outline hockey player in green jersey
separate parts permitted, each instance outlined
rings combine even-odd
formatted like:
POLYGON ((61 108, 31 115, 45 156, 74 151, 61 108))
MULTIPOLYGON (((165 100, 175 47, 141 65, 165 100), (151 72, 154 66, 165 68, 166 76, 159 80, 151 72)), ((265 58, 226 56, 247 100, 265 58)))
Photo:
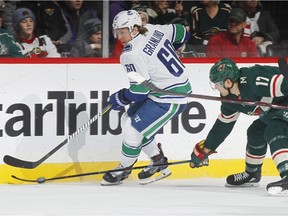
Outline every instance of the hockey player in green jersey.
MULTIPOLYGON (((108 103, 112 105, 112 109, 117 110, 123 110, 125 106, 132 104, 129 108, 123 115, 121 121, 123 138, 122 145, 122 155, 119 166, 115 169, 120 169, 127 168, 127 170, 114 172, 107 172, 103 177, 102 185, 116 185, 121 183, 131 174, 131 168, 137 160, 142 149, 151 160, 151 165, 141 171, 138 175, 141 184, 145 184, 168 177, 171 173, 167 165, 159 166, 152 165, 167 164, 167 158, 165 157, 160 145, 157 144, 154 138, 158 131, 173 118, 183 112, 187 106, 188 100, 186 97, 161 94, 157 94, 131 80, 129 88, 122 89, 112 94, 109 98, 108 103)), ((124 69, 128 73, 136 73, 144 77, 159 88, 166 89, 175 92, 185 93, 188 94, 192 92, 188 72, 185 67, 176 54, 175 50, 183 45, 184 42, 188 40, 189 35, 184 26, 179 24, 161 25, 154 25, 148 24, 143 27, 140 15, 135 10, 121 11, 114 17, 113 24, 114 35, 122 44, 124 48, 120 57, 120 62, 124 69)))
MULTIPOLYGON (((284 193, 288 193, 288 110, 280 109, 272 109, 267 107, 242 105, 222 102, 221 108, 221 112, 205 140, 195 145, 194 149, 191 155, 191 161, 190 165, 192 168, 204 166, 209 166, 208 156, 216 151, 219 146, 231 132, 240 114, 244 113, 248 115, 257 115, 260 117, 250 125, 247 131, 247 135, 246 158, 245 157, 246 168, 244 172, 228 176, 226 180, 227 182, 226 186, 256 186, 261 178, 261 167, 266 154, 267 148, 269 145, 272 158, 277 168, 282 179, 277 182, 273 182, 267 185, 267 192, 273 194, 284 193)), ((249 67, 238 68, 235 62, 230 59, 226 58, 220 60, 211 67, 209 77, 214 86, 220 93, 222 97, 229 99, 235 99, 253 101, 258 101, 275 104, 288 105, 288 81, 281 73, 278 67, 257 65, 249 67)))

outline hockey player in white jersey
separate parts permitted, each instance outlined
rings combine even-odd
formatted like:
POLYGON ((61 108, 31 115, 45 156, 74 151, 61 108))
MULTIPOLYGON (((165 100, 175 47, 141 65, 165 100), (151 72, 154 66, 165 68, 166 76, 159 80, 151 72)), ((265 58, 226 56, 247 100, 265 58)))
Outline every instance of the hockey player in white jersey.
MULTIPOLYGON (((164 154, 159 143, 157 144, 154 138, 156 134, 165 124, 178 115, 186 108, 188 102, 187 98, 153 93, 149 89, 130 80, 130 87, 119 90, 110 96, 108 100, 114 110, 121 110, 127 105, 131 104, 128 110, 123 114, 122 121, 122 132, 123 136, 122 147, 122 157, 119 164, 116 169, 128 168, 125 171, 107 172, 103 177, 102 185, 113 185, 122 183, 131 173, 131 169, 136 162, 139 155, 142 149, 151 159, 151 163, 148 167, 143 169, 138 175, 141 184, 146 184, 168 177, 171 173, 167 165, 163 166, 152 166, 156 164, 163 164, 167 163, 167 159, 164 154)), ((127 73, 138 73, 159 88, 176 92, 187 93, 191 93, 192 91, 188 76, 188 72, 174 51, 189 39, 189 35, 184 26, 179 24, 161 25, 152 25, 148 24, 143 27, 139 14, 133 10, 123 11, 116 15, 113 21, 113 28, 115 37, 125 46, 119 60, 127 73)))

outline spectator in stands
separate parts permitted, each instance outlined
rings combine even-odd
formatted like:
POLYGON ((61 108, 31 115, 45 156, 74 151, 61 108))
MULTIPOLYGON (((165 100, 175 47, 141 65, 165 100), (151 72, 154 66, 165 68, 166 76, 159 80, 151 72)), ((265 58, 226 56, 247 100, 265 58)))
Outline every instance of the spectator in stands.
POLYGON ((139 14, 141 18, 142 24, 144 27, 148 22, 149 24, 149 18, 148 14, 144 11, 138 11, 139 14))
POLYGON ((69 42, 71 38, 72 34, 71 29, 67 20, 65 17, 61 8, 57 1, 41 1, 39 4, 38 12, 39 16, 39 20, 40 22, 38 26, 41 30, 41 34, 46 34, 52 41, 56 46, 60 44, 65 44, 69 42))
POLYGON ((82 38, 77 39, 70 52, 70 57, 101 57, 102 55, 102 29, 101 31, 102 25, 100 19, 96 18, 91 18, 93 19, 88 20, 84 23, 84 27, 85 33, 82 37, 82 38))
POLYGON ((190 13, 190 18, 189 18, 191 33, 191 37, 188 43, 195 45, 207 45, 210 37, 217 34, 217 33, 226 31, 228 26, 228 19, 231 9, 230 5, 218 2, 220 0, 203 0, 195 6, 191 8, 190 13))
POLYGON ((38 36, 35 32, 36 20, 35 16, 31 10, 27 8, 18 8, 13 14, 13 26, 16 33, 16 40, 20 43, 22 52, 25 56, 30 57, 36 58, 47 57, 60 57, 60 55, 57 51, 56 46, 52 42, 50 38, 46 35, 38 36))
POLYGON ((176 1, 175 4, 174 8, 175 12, 178 17, 184 18, 187 14, 186 15, 183 7, 183 1, 176 1))
POLYGON ((132 4, 131 8, 132 10, 136 10, 139 14, 139 12, 143 12, 147 14, 148 16, 148 20, 150 20, 146 22, 149 22, 151 24, 156 24, 157 16, 158 16, 157 13, 151 8, 147 6, 149 5, 144 5, 144 4, 139 2, 138 0, 134 0, 133 2, 132 0, 132 4))
POLYGON ((0 29, 2 29, 3 18, 3 14, 5 6, 5 4, 4 0, 0 0, 0 29))
POLYGON ((12 21, 13 13, 17 8, 16 1, 5 1, 5 7, 3 11, 3 21, 2 25, 7 29, 9 33, 15 37, 15 34, 12 21))
POLYGON ((170 3, 169 1, 161 0, 156 0, 153 2, 152 0, 152 8, 157 14, 156 20, 156 24, 160 24, 163 25, 168 23, 174 19, 178 17, 173 8, 170 8, 170 3))
POLYGON ((240 7, 245 11, 247 15, 247 20, 246 18, 247 25, 244 31, 245 35, 251 38, 258 48, 261 56, 266 56, 266 47, 271 44, 275 44, 279 42, 280 36, 280 32, 276 24, 268 11, 263 10, 261 4, 260 0, 246 0, 244 1, 236 1, 231 5, 236 5, 240 7))
POLYGON ((219 0, 202 0, 197 2, 191 7, 189 16, 186 19, 188 20, 190 29, 191 36, 188 42, 181 48, 181 52, 179 53, 181 57, 206 57, 205 50, 206 50, 206 46, 210 37, 220 32, 223 32, 227 30, 228 22, 228 18, 231 8, 228 4, 220 3, 219 0))
MULTIPOLYGON (((19 8, 27 8, 31 10, 34 14, 38 14, 38 1, 28 1, 16 0, 18 1, 12 0, 6 0, 5 3, 5 10, 3 16, 3 24, 8 31, 15 37, 16 36, 12 22, 13 16, 14 11, 19 8)), ((36 16, 36 20, 37 22, 37 18, 36 16)))
POLYGON ((98 18, 97 11, 93 9, 88 8, 83 1, 84 0, 69 0, 63 2, 65 3, 59 2, 66 18, 67 19, 70 26, 72 32, 72 36, 69 42, 69 44, 74 44, 77 38, 82 36, 84 33, 84 28, 83 30, 84 22, 89 19, 94 18, 98 18))
POLYGON ((13 37, 6 29, 2 28, 3 18, 2 16, 4 11, 5 5, 4 0, 0 0, 0 57, 23 57, 19 44, 15 42, 14 38, 13 37))
POLYGON ((233 8, 229 16, 228 21, 228 28, 227 32, 221 32, 216 35, 211 37, 208 43, 206 53, 207 57, 217 57, 221 58, 226 57, 257 57, 258 55, 257 49, 255 45, 250 38, 243 36, 244 29, 246 26, 246 13, 240 8, 233 8))

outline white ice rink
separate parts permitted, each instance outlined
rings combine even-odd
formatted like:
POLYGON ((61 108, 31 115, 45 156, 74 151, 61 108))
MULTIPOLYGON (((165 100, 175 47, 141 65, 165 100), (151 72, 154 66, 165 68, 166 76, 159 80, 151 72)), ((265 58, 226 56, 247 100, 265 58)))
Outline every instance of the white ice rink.
POLYGON ((267 215, 271 216, 284 215, 288 215, 288 196, 274 196, 268 195, 265 189, 266 184, 272 181, 279 180, 279 177, 263 177, 261 181, 261 186, 257 188, 230 188, 224 187, 225 179, 202 179, 180 180, 164 180, 148 185, 143 186, 134 181, 129 181, 117 186, 109 186, 103 187, 97 182, 61 183, 56 183, 46 182, 45 184, 21 185, 0 185, 0 215, 10 216, 13 215, 29 216, 56 215, 66 216, 83 215, 87 216, 100 215, 156 215, 174 216, 191 215, 203 216, 210 215, 249 215, 260 216, 267 215))

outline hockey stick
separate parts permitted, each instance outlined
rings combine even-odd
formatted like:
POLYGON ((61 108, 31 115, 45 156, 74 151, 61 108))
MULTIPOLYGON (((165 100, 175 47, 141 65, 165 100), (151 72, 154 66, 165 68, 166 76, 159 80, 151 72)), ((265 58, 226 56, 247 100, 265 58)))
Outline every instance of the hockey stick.
POLYGON ((103 109, 101 114, 101 112, 94 116, 86 123, 81 127, 77 129, 74 133, 70 135, 63 141, 54 148, 40 159, 36 161, 27 161, 19 159, 9 155, 5 155, 3 159, 4 162, 9 165, 12 166, 16 167, 29 169, 33 169, 37 167, 62 147, 88 127, 94 122, 101 116, 111 109, 112 105, 108 105, 104 108, 103 109))
POLYGON ((287 81, 288 79, 288 67, 286 58, 279 58, 278 61, 278 65, 281 73, 287 81))
POLYGON ((138 83, 148 88, 153 92, 161 94, 165 94, 179 96, 188 97, 193 98, 210 100, 236 104, 246 105, 251 106, 262 106, 271 108, 284 110, 288 110, 288 106, 286 106, 278 104, 272 104, 264 102, 258 101, 239 100, 223 98, 219 97, 203 95, 195 94, 190 94, 184 93, 174 92, 167 90, 161 89, 152 84, 139 74, 135 72, 128 72, 128 77, 138 83))
MULTIPOLYGON (((145 166, 140 166, 129 168, 114 169, 110 170, 100 171, 84 173, 72 175, 55 177, 51 178, 40 177, 36 179, 26 179, 20 178, 14 175, 11 175, 12 178, 22 181, 27 182, 39 183, 43 183, 47 181, 51 181, 63 179, 75 178, 80 177, 94 175, 104 174, 108 172, 117 172, 127 170, 131 170, 142 169, 147 167, 147 165, 145 166)), ((189 163, 192 161, 190 160, 181 160, 183 161, 167 162, 169 163, 157 164, 153 165, 153 167, 166 166, 176 165, 180 164, 189 163)))

